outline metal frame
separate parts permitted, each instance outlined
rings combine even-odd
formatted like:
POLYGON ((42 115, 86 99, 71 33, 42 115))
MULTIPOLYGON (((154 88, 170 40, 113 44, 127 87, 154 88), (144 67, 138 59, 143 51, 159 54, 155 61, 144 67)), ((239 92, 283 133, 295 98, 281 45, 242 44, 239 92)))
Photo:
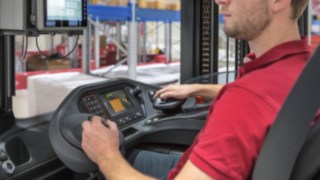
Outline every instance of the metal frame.
POLYGON ((15 69, 14 52, 15 48, 14 47, 15 38, 13 35, 9 35, 1 36, 0 34, 0 135, 14 125, 14 117, 12 107, 12 98, 15 94, 15 69))
POLYGON ((218 15, 219 8, 213 1, 209 0, 185 0, 181 2, 182 6, 181 15, 181 45, 182 43, 181 52, 181 83, 193 77, 214 73, 218 72, 218 60, 219 54, 218 50, 219 36, 219 13, 218 15))
POLYGON ((199 62, 199 58, 197 58, 196 54, 198 50, 199 44, 199 40, 197 43, 196 32, 197 26, 196 22, 200 20, 200 18, 196 15, 199 10, 200 6, 200 1, 196 0, 182 0, 181 3, 181 45, 182 43, 181 50, 181 75, 180 79, 182 83, 183 82, 194 77, 200 73, 194 72, 198 69, 196 61, 197 62, 199 62))

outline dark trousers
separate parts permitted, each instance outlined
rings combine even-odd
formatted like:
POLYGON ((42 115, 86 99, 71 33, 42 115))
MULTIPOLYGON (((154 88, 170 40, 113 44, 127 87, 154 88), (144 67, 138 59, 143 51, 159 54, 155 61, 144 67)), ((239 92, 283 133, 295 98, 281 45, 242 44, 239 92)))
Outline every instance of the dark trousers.
POLYGON ((138 150, 140 151, 136 151, 130 155, 128 160, 132 163, 133 167, 144 174, 148 175, 161 180, 165 180, 170 172, 175 166, 178 162, 181 156, 177 154, 165 154, 154 152, 142 150, 138 150))

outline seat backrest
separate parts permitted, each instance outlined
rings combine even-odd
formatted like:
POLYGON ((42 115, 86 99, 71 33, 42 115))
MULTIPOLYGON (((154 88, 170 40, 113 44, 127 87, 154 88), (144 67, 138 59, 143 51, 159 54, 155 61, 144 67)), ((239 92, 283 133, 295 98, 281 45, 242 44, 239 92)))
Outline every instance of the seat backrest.
POLYGON ((320 123, 318 119, 318 123, 313 127, 308 136, 300 152, 293 171, 291 177, 292 180, 303 180, 320 179, 320 123))
MULTIPOLYGON (((291 179, 293 169, 297 163, 297 159, 301 153, 300 153, 303 146, 313 146, 305 149, 314 149, 317 144, 313 145, 305 145, 305 141, 310 133, 310 124, 314 118, 317 111, 320 106, 320 85, 319 81, 320 73, 320 45, 310 59, 288 96, 267 136, 261 149, 254 168, 253 179, 258 180, 287 180, 291 179)), ((314 154, 308 152, 305 154, 314 154)), ((300 155, 303 157, 307 155, 300 155)))

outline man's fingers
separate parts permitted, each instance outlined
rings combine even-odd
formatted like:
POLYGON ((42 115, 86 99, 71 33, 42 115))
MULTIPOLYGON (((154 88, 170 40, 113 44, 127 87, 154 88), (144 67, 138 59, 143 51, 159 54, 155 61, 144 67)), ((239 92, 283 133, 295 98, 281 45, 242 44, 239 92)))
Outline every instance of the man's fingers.
POLYGON ((161 94, 158 90, 153 97, 153 99, 155 99, 161 94))
POLYGON ((94 123, 96 123, 100 121, 101 121, 101 117, 97 116, 93 116, 91 121, 94 123))
POLYGON ((89 146, 90 142, 90 135, 89 137, 90 131, 88 130, 91 130, 91 122, 85 121, 82 124, 83 130, 82 134, 82 138, 81 145, 83 149, 87 146, 89 146))
POLYGON ((93 116, 92 123, 95 129, 96 128, 103 128, 101 127, 106 128, 103 124, 104 122, 102 121, 104 121, 101 117, 97 116, 95 116, 94 118, 93 116))
POLYGON ((101 129, 99 128, 103 129, 101 128, 106 129, 104 128, 111 129, 117 129, 117 127, 116 123, 113 122, 109 120, 104 119, 98 116, 94 116, 91 122, 92 122, 92 126, 95 128, 97 128, 101 129))
POLYGON ((106 124, 108 125, 111 130, 118 130, 117 124, 114 122, 110 120, 107 120, 106 124))
POLYGON ((91 122, 87 121, 84 121, 82 124, 83 131, 84 130, 92 129, 91 128, 91 122))
POLYGON ((160 96, 162 100, 163 99, 166 100, 167 98, 172 97, 173 97, 174 93, 168 92, 166 93, 165 93, 160 96))
POLYGON ((166 91, 165 89, 160 89, 160 91, 159 89, 153 97, 153 99, 157 98, 158 97, 166 91))
POLYGON ((172 85, 168 85, 170 86, 167 86, 157 91, 153 98, 155 99, 155 98, 160 96, 164 93, 168 91, 172 91, 174 89, 172 85))

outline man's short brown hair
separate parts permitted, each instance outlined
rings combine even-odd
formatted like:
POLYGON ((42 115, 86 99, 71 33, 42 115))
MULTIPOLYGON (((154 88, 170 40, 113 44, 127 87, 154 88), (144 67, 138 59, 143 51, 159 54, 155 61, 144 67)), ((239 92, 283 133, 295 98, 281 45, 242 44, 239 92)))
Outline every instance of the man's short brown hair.
POLYGON ((309 1, 307 0, 292 0, 291 4, 292 8, 292 19, 297 20, 303 13, 309 1))

